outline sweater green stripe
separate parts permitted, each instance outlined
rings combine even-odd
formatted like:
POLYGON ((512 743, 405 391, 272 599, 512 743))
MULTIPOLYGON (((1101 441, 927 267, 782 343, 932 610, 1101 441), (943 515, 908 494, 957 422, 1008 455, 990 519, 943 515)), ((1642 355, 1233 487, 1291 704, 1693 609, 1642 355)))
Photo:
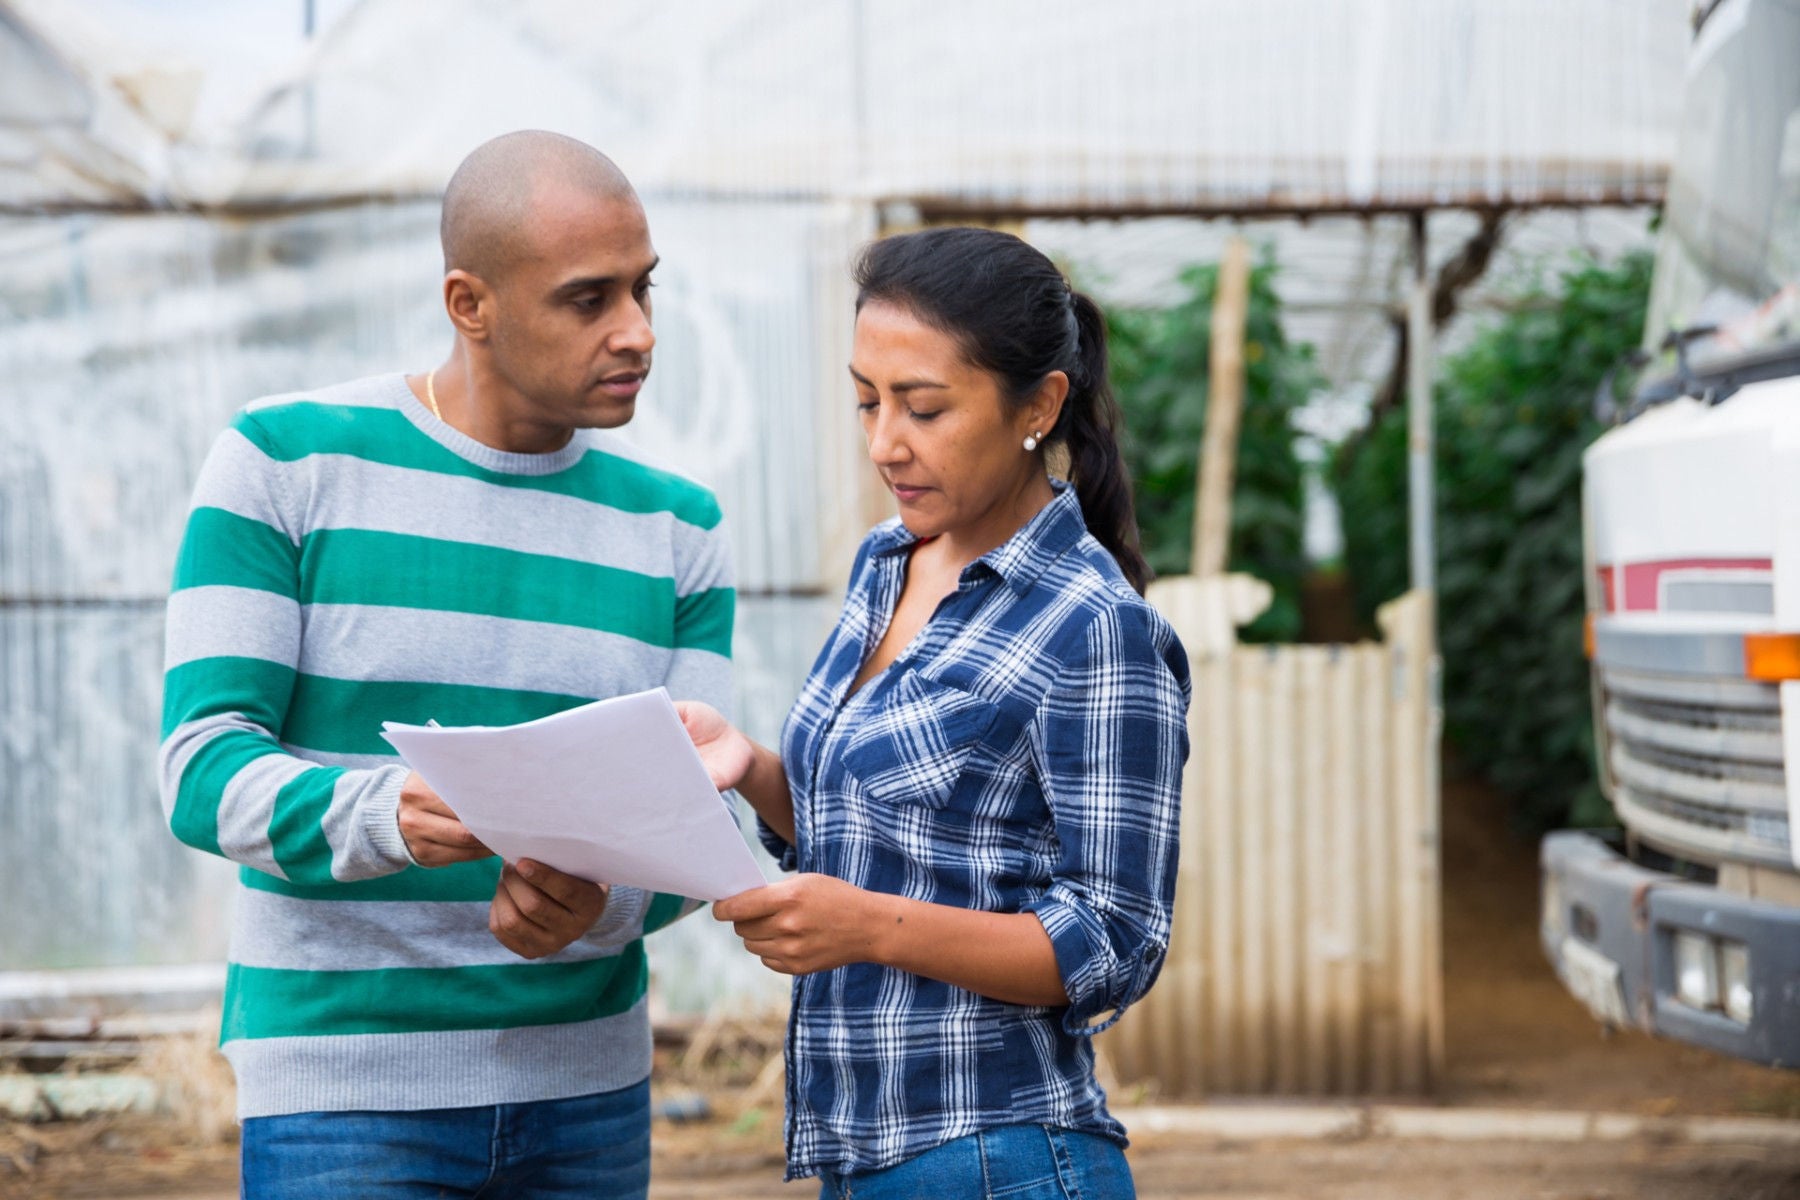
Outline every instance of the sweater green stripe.
POLYGON ((677 895, 657 894, 651 901, 644 916, 643 925, 646 934, 656 931, 672 923, 682 915, 682 911, 687 902, 686 898, 677 895))
POLYGON ((218 804, 225 787, 236 774, 255 759, 284 752, 273 739, 257 734, 234 732, 213 737, 194 754, 181 778, 171 819, 172 830, 185 842, 215 854, 220 853, 218 834, 218 804))
POLYGON ((381 531, 334 529, 306 534, 299 550, 300 582, 270 565, 292 558, 295 550, 282 533, 264 524, 215 508, 196 509, 177 566, 174 589, 213 585, 244 587, 297 598, 303 604, 377 605, 468 613, 573 626, 623 636, 661 647, 705 650, 728 656, 735 595, 731 588, 711 588, 677 599, 675 581, 619 568, 493 547, 381 531))
POLYGON ((394 748, 381 737, 383 721, 423 725, 433 720, 447 726, 516 724, 548 716, 591 701, 594 697, 437 683, 341 680, 301 673, 296 679, 287 721, 281 731, 281 740, 293 746, 330 753, 351 754, 392 754, 394 748))
POLYGON ((438 683, 343 680, 301 673, 266 660, 212 656, 170 668, 165 678, 164 738, 183 722, 205 715, 239 712, 267 728, 274 728, 283 742, 296 747, 330 753, 391 755, 394 748, 380 736, 383 721, 422 724, 434 719, 445 725, 506 725, 532 720, 590 702, 594 697, 438 683), (282 711, 273 710, 272 697, 289 696, 282 711))
POLYGON ((485 902, 491 900, 498 885, 502 865, 498 857, 436 868, 410 867, 396 874, 350 882, 299 882, 282 880, 249 867, 240 868, 240 881, 245 887, 305 900, 368 902, 406 901, 413 902, 485 902))
MULTIPOLYGON (((177 727, 195 719, 227 713, 239 713, 266 730, 280 733, 298 674, 292 667, 262 659, 232 656, 217 656, 189 661, 171 668, 165 673, 162 736, 165 740, 177 727)), ((393 750, 384 744, 383 754, 393 750)))
POLYGON ((499 486, 533 489, 590 500, 598 498, 611 507, 634 513, 669 512, 685 523, 712 530, 722 518, 716 501, 708 492, 685 479, 627 459, 592 449, 568 469, 545 475, 518 475, 492 471, 462 459, 441 445, 421 437, 402 413, 389 409, 298 401, 264 407, 239 415, 233 426, 272 458, 284 462, 300 461, 311 451, 287 448, 329 446, 332 452, 393 466, 474 478, 499 486))
POLYGON ((297 595, 298 585, 294 569, 299 551, 283 533, 265 523, 215 507, 201 506, 191 512, 178 555, 171 590, 215 585, 236 586, 266 591, 291 598, 297 595))
POLYGON ((572 962, 519 963, 515 965, 337 971, 284 970, 230 964, 226 991, 231 1000, 221 1039, 404 1033, 559 1024, 596 1019, 628 1011, 643 993, 647 980, 647 961, 641 942, 632 942, 616 956, 572 962))
POLYGON ((331 803, 336 782, 345 773, 341 768, 315 767, 304 772, 279 790, 268 828, 268 834, 276 861, 291 880, 309 883, 332 883, 332 858, 328 847, 316 834, 331 803))
POLYGON ((301 603, 393 606, 472 613, 576 626, 622 635, 656 645, 669 646, 676 581, 604 566, 498 548, 377 531, 333 529, 310 533, 303 539, 301 603))

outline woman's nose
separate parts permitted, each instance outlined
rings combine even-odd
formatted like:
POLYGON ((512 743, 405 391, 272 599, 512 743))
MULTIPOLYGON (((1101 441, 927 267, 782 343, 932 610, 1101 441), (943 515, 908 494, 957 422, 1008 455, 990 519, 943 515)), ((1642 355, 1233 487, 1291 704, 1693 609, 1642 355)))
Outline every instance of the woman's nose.
POLYGON ((898 428, 898 422, 878 408, 868 433, 868 453, 873 463, 884 464, 899 460, 904 455, 904 444, 898 428))

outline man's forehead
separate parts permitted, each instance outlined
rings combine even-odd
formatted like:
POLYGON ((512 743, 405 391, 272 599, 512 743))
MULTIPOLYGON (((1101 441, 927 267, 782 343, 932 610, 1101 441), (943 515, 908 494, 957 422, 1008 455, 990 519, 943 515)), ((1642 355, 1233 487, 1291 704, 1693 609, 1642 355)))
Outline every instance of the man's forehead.
POLYGON ((643 211, 634 197, 601 196, 566 188, 535 194, 518 231, 525 258, 571 265, 572 256, 583 260, 600 255, 616 261, 612 270, 632 269, 635 274, 650 268, 656 257, 643 211))
POLYGON ((645 218, 642 206, 635 194, 629 191, 600 190, 547 175, 533 180, 527 191, 524 207, 527 220, 591 219, 642 224, 645 218))

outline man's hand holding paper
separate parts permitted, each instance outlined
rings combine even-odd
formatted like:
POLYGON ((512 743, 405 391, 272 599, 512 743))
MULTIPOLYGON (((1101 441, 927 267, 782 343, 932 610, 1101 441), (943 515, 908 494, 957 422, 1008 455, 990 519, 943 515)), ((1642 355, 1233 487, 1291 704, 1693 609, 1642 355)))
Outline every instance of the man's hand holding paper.
POLYGON ((456 816, 438 794, 415 769, 403 782, 398 806, 397 823, 410 855, 420 866, 437 867, 488 857, 493 854, 456 816))

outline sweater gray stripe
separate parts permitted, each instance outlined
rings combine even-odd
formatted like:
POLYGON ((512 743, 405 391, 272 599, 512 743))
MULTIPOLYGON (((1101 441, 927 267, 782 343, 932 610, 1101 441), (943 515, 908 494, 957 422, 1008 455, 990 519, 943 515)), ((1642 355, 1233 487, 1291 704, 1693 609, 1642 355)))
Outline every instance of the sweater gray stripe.
POLYGON ((218 437, 196 486, 192 501, 192 508, 214 507, 263 523, 282 532, 297 546, 300 540, 295 531, 287 526, 278 508, 278 498, 269 493, 276 464, 259 448, 236 429, 227 429, 218 437))
MULTIPOLYGON (((268 496, 269 490, 309 498, 308 531, 341 528, 381 531, 503 548, 621 569, 658 577, 669 577, 671 539, 677 561, 694 561, 708 543, 709 533, 665 513, 632 513, 576 497, 499 485, 477 479, 373 462, 347 455, 317 454, 290 462, 273 460, 235 430, 220 440, 221 469, 194 501, 283 528, 268 496), (329 476, 331 488, 314 487, 315 479, 329 476)), ((680 591, 704 590, 704 583, 680 591)))
POLYGON ((217 817, 217 832, 221 851, 226 857, 282 879, 288 876, 275 859, 268 832, 277 796, 282 787, 313 767, 309 764, 280 754, 269 754, 249 762, 234 775, 224 789, 217 817))
POLYGON ((281 747, 288 753, 317 765, 339 767, 349 770, 366 770, 378 767, 404 765, 403 760, 396 754, 385 755, 371 754, 340 753, 316 750, 292 745, 284 742, 281 747))
MULTIPOLYGON (((223 855, 283 880, 287 876, 274 858, 267 831, 279 789, 307 766, 275 753, 256 758, 234 774, 224 789, 216 819, 216 835, 223 855)), ((196 755, 218 737, 249 732, 265 734, 262 728, 238 713, 224 713, 186 722, 176 727, 162 745, 159 764, 165 808, 170 808, 182 780, 196 755)))
POLYGON ((662 679, 669 669, 672 651, 614 633, 558 624, 465 613, 363 605, 314 604, 303 609, 306 634, 298 667, 302 673, 340 679, 398 680, 602 697, 640 690, 644 679, 662 679))
POLYGON ((317 471, 331 475, 334 486, 316 492, 309 528, 378 530, 509 549, 666 577, 670 566, 667 549, 672 536, 676 561, 690 561, 706 542, 709 533, 665 513, 632 513, 575 497, 493 484, 482 480, 384 464, 350 456, 321 454, 289 463, 270 463, 271 469, 291 478, 290 487, 304 487, 303 478, 317 471))
POLYGON ((252 657, 290 665, 301 637, 302 612, 294 599, 251 588, 214 585, 179 590, 169 595, 165 642, 167 669, 213 656, 252 657))
MULTIPOLYGON (((352 904, 296 898, 257 889, 241 889, 238 895, 232 944, 232 961, 250 967, 317 971, 434 968, 520 964, 522 960, 495 938, 488 928, 489 903, 373 901, 352 904)), ((595 928, 559 953, 539 960, 548 963, 613 957, 641 933, 642 892, 624 888, 595 928)))
POLYGON ((520 1029, 233 1040, 222 1047, 239 1080, 238 1113, 240 1119, 297 1112, 334 1111, 413 1111, 447 1106, 474 1106, 556 1099, 614 1090, 636 1084, 650 1075, 651 1048, 645 1002, 641 998, 632 1010, 590 1022, 520 1029))

